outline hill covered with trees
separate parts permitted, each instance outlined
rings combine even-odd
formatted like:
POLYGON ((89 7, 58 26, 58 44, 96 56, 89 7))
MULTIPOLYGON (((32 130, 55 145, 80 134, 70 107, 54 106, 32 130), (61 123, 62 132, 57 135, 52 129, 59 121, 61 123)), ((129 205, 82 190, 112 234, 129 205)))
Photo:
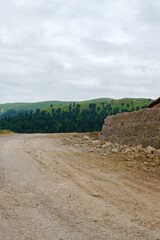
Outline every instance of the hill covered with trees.
POLYGON ((136 111, 147 106, 151 101, 146 99, 127 99, 123 100, 113 100, 104 102, 86 102, 81 104, 79 103, 71 103, 67 106, 55 107, 51 104, 50 108, 43 110, 38 109, 34 112, 30 111, 31 112, 21 113, 16 116, 12 117, 6 117, 0 120, 0 129, 9 129, 12 131, 19 133, 50 133, 73 132, 86 132, 97 131, 101 130, 104 120, 108 115, 114 115, 118 113, 136 111))
MULTIPOLYGON (((35 112, 37 108, 38 109, 42 110, 45 109, 52 107, 57 107, 64 108, 64 110, 67 110, 70 104, 74 104, 72 101, 43 101, 45 102, 26 103, 27 102, 12 103, 0 104, 0 119, 10 116, 15 116, 22 113, 23 114, 25 114, 27 112, 35 112)), ((147 104, 148 106, 148 99, 126 99, 116 100, 109 98, 97 98, 99 99, 94 99, 83 101, 77 101, 73 102, 76 104, 83 104, 83 107, 80 108, 88 108, 88 106, 90 103, 94 103, 98 104, 103 103, 115 102, 121 101, 125 103, 126 102, 134 102, 137 104, 135 105, 140 104, 144 105, 147 104)))

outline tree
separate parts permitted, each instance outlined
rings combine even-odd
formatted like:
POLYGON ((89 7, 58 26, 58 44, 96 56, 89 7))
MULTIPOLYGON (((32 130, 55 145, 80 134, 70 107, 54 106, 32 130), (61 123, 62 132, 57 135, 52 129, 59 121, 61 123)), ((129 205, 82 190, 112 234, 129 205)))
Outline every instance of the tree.
POLYGON ((71 102, 69 106, 69 111, 71 111, 72 107, 72 106, 71 102))
POLYGON ((96 108, 96 104, 92 103, 90 103, 89 106, 89 110, 94 110, 95 112, 96 108))
POLYGON ((52 110, 52 116, 54 113, 55 109, 53 107, 52 110))

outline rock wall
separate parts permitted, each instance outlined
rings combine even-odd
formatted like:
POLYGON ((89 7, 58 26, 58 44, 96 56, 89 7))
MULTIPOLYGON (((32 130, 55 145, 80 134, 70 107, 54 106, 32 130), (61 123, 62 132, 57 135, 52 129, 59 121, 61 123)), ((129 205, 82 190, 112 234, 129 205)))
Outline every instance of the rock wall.
POLYGON ((145 147, 150 145, 156 148, 160 148, 160 108, 153 108, 149 109, 150 108, 142 110, 136 112, 128 113, 117 114, 117 115, 107 117, 104 121, 104 126, 103 124, 102 130, 99 134, 99 140, 101 140, 127 145, 135 146, 141 144, 145 147))

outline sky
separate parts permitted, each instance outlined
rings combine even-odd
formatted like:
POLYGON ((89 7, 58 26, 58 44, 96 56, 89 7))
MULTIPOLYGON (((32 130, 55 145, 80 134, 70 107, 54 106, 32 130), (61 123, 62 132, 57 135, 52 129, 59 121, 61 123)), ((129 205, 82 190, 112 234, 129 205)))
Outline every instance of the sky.
POLYGON ((15 102, 31 102, 51 100, 84 100, 104 97, 108 97, 117 99, 127 97, 143 97, 155 99, 160 96, 160 0, 33 0, 0 0, 0 103, 15 102))

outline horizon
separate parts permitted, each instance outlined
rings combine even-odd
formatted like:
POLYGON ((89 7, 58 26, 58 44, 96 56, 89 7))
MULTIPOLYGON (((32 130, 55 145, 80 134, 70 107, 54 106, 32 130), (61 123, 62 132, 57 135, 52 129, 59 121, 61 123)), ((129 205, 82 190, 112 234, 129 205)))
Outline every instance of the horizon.
POLYGON ((0 103, 0 105, 10 104, 23 103, 32 103, 30 104, 34 103, 49 102, 55 102, 53 101, 58 102, 82 102, 91 100, 104 99, 108 99, 106 98, 113 100, 117 100, 115 101, 126 99, 149 99, 153 100, 153 101, 157 99, 156 97, 155 99, 148 97, 129 97, 117 98, 103 97, 99 97, 97 98, 91 98, 90 100, 90 98, 82 100, 57 100, 53 99, 55 100, 50 100, 34 101, 22 101, 12 102, 8 102, 0 103))

